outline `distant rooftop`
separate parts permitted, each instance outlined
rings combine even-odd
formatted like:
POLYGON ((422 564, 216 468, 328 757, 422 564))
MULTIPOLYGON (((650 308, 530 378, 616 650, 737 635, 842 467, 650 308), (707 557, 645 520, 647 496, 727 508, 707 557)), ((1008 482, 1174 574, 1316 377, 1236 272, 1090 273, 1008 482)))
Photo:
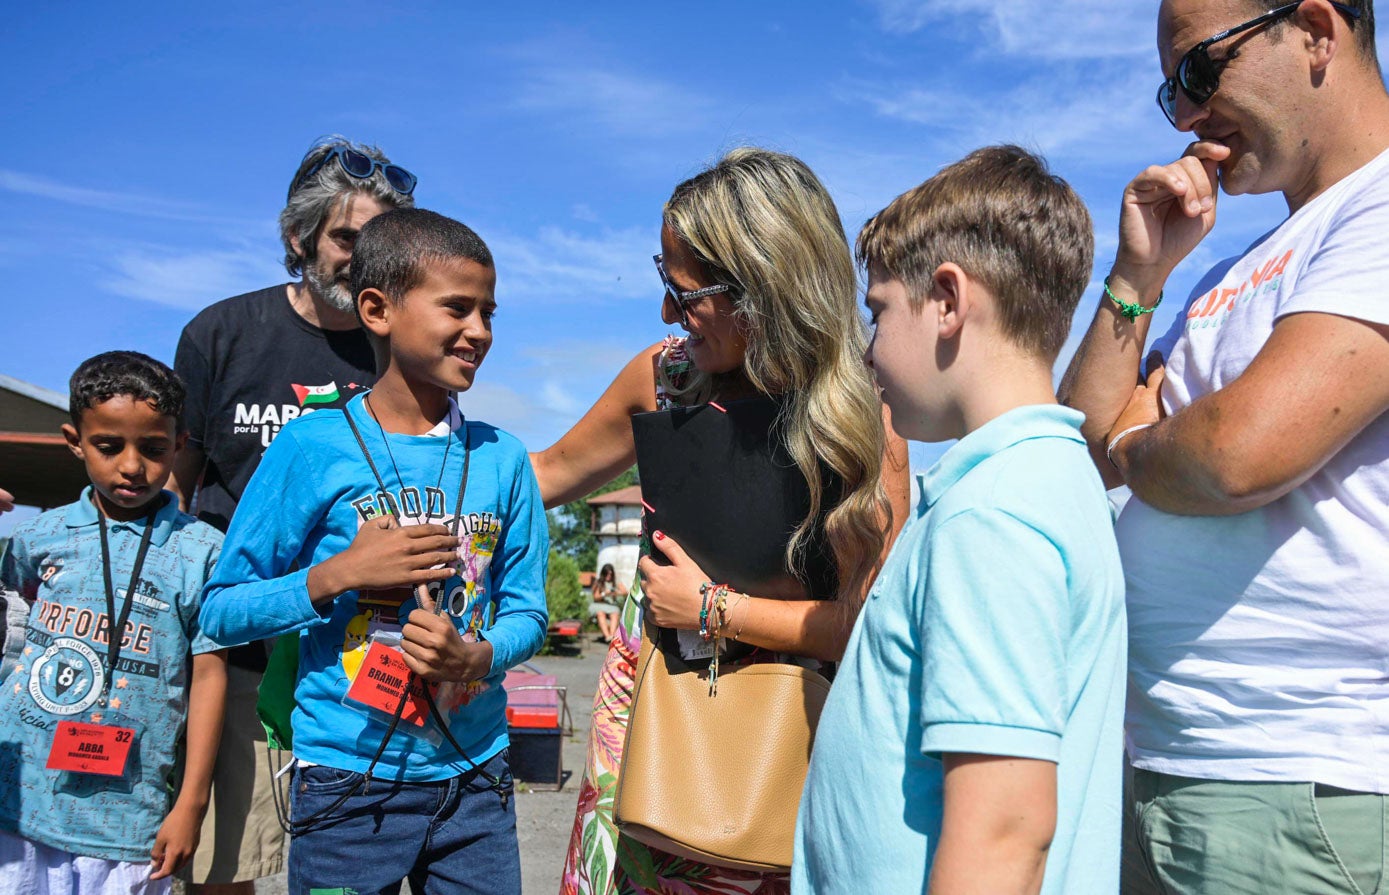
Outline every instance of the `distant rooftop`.
MULTIPOLYGON (((60 411, 66 416, 69 404, 68 395, 29 383, 4 374, 0 374, 0 389, 60 411)), ((6 420, 0 423, 0 428, 12 431, 12 425, 6 420)))
POLYGON ((71 453, 61 433, 61 426, 68 421, 68 399, 66 395, 0 373, 0 486, 11 492, 19 503, 42 507, 51 507, 73 501, 88 483, 84 468, 71 453))
POLYGON ((642 504, 641 489, 639 485, 635 485, 587 499, 590 505, 638 505, 642 504))

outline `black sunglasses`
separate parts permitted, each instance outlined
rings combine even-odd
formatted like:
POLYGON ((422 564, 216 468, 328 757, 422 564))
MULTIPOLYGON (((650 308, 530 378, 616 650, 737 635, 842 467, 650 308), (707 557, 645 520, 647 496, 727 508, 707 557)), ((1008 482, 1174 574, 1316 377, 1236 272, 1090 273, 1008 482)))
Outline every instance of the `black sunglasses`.
POLYGON ((733 291, 731 286, 724 284, 718 284, 690 291, 681 291, 672 283, 664 267, 663 254, 658 254, 652 257, 659 275, 667 294, 671 296, 679 312, 681 323, 688 327, 689 323, 688 310, 688 305, 706 296, 720 293, 733 291))
POLYGON ((360 179, 368 179, 379 167, 388 184, 397 192, 409 196, 417 185, 417 177, 402 167, 374 159, 359 151, 343 146, 335 146, 300 176, 296 180, 290 190, 291 196, 311 177, 320 170, 331 160, 336 158, 342 170, 350 176, 360 179))
MULTIPOLYGON (((1178 87, 1197 106, 1207 103, 1218 89, 1220 75, 1226 60, 1216 61, 1211 59, 1207 50, 1214 44, 1241 33, 1292 15, 1304 0, 1295 0, 1248 21, 1225 30, 1198 43, 1183 55, 1177 65, 1174 75, 1164 80, 1157 93, 1157 103, 1171 124, 1177 126, 1176 104, 1178 87)), ((1331 5, 1354 21, 1360 19, 1361 11, 1333 1, 1331 5)))

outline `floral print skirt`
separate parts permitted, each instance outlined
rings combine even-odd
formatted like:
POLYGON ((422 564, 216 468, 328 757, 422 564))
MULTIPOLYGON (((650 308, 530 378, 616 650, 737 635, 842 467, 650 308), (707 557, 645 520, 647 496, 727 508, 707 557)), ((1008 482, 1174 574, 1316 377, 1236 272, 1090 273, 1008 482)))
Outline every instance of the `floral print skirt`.
POLYGON ((622 623, 605 659, 595 696, 587 761, 560 890, 561 895, 789 895, 789 877, 784 874, 766 874, 715 867, 653 849, 618 833, 614 823, 614 808, 618 775, 632 701, 641 636, 639 579, 624 606, 622 623))

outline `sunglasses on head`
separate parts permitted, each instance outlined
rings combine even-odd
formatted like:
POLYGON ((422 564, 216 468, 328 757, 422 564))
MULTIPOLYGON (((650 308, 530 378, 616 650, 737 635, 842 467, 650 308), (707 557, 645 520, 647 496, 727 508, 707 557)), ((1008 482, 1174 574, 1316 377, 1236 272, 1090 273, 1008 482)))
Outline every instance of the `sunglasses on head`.
POLYGON ((417 178, 410 172, 399 166, 374 159, 362 152, 343 146, 335 146, 296 180, 290 191, 291 196, 311 177, 332 160, 336 158, 342 170, 350 176, 360 179, 368 179, 379 168, 388 184, 397 192, 409 196, 417 186, 417 178))
MULTIPOLYGON (((1236 35, 1292 15, 1304 0, 1295 0, 1199 42, 1183 55, 1177 65, 1174 75, 1164 80, 1157 93, 1157 103, 1171 124, 1177 127, 1177 92, 1179 88, 1193 104, 1200 106, 1208 102, 1218 89, 1220 76, 1225 60, 1213 61, 1208 52, 1211 46, 1236 35)), ((1361 11, 1333 1, 1331 5, 1354 21, 1360 19, 1361 11)))
POLYGON ((672 283, 664 267, 663 254, 658 254, 652 257, 666 292, 673 300, 678 310, 681 322, 684 326, 689 326, 688 305, 704 297, 715 294, 732 291, 732 287, 725 284, 718 284, 690 291, 681 291, 672 283))

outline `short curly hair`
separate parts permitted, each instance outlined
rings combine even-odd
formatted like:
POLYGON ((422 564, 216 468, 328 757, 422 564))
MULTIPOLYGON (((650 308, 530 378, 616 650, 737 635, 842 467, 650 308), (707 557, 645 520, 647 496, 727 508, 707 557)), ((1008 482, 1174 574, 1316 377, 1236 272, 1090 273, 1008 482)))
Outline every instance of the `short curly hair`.
POLYGON ((84 360, 72 375, 69 384, 69 409, 72 425, 81 430, 81 413, 97 405, 123 395, 152 404, 159 413, 175 419, 179 432, 183 427, 183 414, 186 391, 182 382, 173 370, 156 359, 135 351, 109 351, 84 360))

